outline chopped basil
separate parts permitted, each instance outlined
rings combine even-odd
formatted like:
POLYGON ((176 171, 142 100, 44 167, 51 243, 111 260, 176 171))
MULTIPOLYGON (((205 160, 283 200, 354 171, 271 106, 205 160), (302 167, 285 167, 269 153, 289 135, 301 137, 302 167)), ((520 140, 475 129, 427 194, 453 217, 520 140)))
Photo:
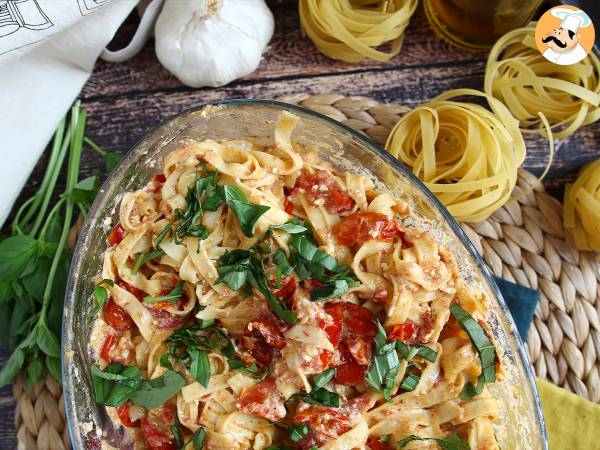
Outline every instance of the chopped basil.
POLYGON ((152 297, 144 297, 143 302, 146 303, 162 302, 163 301, 172 303, 176 305, 184 293, 183 287, 185 282, 181 279, 174 288, 167 294, 162 296, 152 297))
POLYGON ((92 373, 96 403, 114 407, 119 407, 133 396, 136 391, 142 386, 143 378, 140 369, 135 366, 124 366, 117 363, 113 363, 106 367, 103 372, 97 365, 92 366, 92 373))
POLYGON ((156 246, 160 245, 160 244, 164 239, 170 231, 172 228, 172 224, 170 223, 166 225, 156 238, 155 243, 156 246))
POLYGON ((379 439, 381 442, 385 442, 389 441, 390 437, 389 433, 388 435, 381 435, 380 434, 379 439))
POLYGON ((175 395, 186 385, 186 380, 178 373, 168 369, 162 376, 154 379, 143 381, 138 389, 136 390, 131 398, 133 404, 149 409, 157 408, 166 402, 175 395))
POLYGON ((413 391, 416 387, 420 381, 420 377, 409 373, 406 376, 402 382, 399 387, 405 391, 413 391))
POLYGON ((479 355, 480 359, 482 372, 478 379, 476 387, 470 383, 466 383, 460 395, 460 399, 469 399, 480 394, 483 390, 484 384, 496 381, 496 350, 483 328, 479 324, 468 312, 456 304, 450 305, 450 311, 461 327, 469 336, 479 355))
POLYGON ((303 424, 294 425, 289 427, 288 432, 291 440, 295 442, 299 441, 308 434, 308 427, 306 424, 302 423, 303 424))
POLYGON ((290 265, 285 253, 283 250, 279 250, 273 257, 273 261, 277 264, 277 268, 276 275, 277 273, 276 286, 275 286, 278 290, 281 286, 281 277, 289 275, 294 271, 294 267, 290 265))
POLYGON ((314 375, 312 379, 311 384, 315 389, 319 389, 329 383, 333 378, 335 374, 335 369, 331 368, 315 375, 314 375))
POLYGON ((306 391, 301 391, 298 395, 305 403, 320 405, 338 408, 340 404, 339 394, 329 391, 322 387, 320 388, 311 390, 310 394, 305 392, 306 391))
POLYGON ((175 418, 175 423, 171 427, 171 432, 173 436, 173 442, 177 450, 185 450, 191 442, 194 450, 202 450, 204 441, 206 436, 206 432, 204 428, 200 427, 195 431, 187 442, 184 441, 183 433, 181 428, 181 424, 177 416, 175 418))
POLYGON ((228 285, 231 289, 236 291, 244 287, 250 286, 263 294, 271 307, 274 313, 286 322, 292 324, 296 322, 296 314, 288 308, 286 304, 272 293, 269 287, 263 265, 262 259, 255 256, 251 250, 245 250, 237 249, 232 251, 226 251, 224 255, 219 258, 219 266, 217 269, 219 277, 216 281, 217 284, 222 282, 228 285))
POLYGON ((434 438, 424 438, 413 435, 407 437, 397 442, 400 448, 404 448, 407 444, 413 441, 417 441, 434 440, 442 449, 447 450, 470 450, 469 445, 465 442, 463 438, 456 434, 452 434, 442 439, 434 438))
POLYGON ((188 348, 188 353, 191 359, 190 369, 190 373, 195 380, 205 387, 209 387, 208 386, 210 380, 211 372, 211 368, 207 353, 205 351, 194 348, 188 348))
POLYGON ((412 346, 404 343, 396 339, 396 348, 398 352, 406 361, 410 361, 417 355, 422 357, 428 361, 433 362, 437 359, 437 352, 428 347, 424 346, 412 346))
POLYGON ((160 249, 158 249, 145 253, 138 253, 136 256, 134 266, 132 270, 132 273, 136 274, 143 265, 150 261, 154 259, 165 255, 164 251, 160 249))
POLYGON ((312 243, 307 239, 301 236, 295 235, 290 239, 289 245, 297 250, 299 255, 308 262, 316 265, 328 270, 333 271, 337 268, 337 262, 332 256, 320 250, 312 243))
POLYGON ((91 321, 104 306, 106 302, 109 297, 109 292, 106 286, 113 287, 115 283, 109 279, 102 279, 96 286, 93 292, 93 297, 95 301, 95 304, 88 316, 88 321, 91 321))
POLYGON ((246 196, 240 188, 234 185, 225 185, 223 188, 223 195, 225 202, 233 211, 238 219, 241 229, 246 237, 252 237, 254 234, 256 222, 264 213, 270 209, 270 206, 252 204, 248 203, 246 196))
POLYGON ((286 223, 279 225, 271 225, 269 229, 276 230, 280 230, 285 232, 289 234, 301 234, 305 233, 310 230, 306 226, 302 225, 298 219, 294 218, 286 223))
POLYGON ((387 343, 387 336, 385 330, 377 320, 377 325, 378 331, 375 338, 376 349, 370 366, 365 377, 365 381, 374 389, 383 393, 385 399, 390 402, 391 400, 391 389, 393 388, 394 380, 398 372, 400 363, 395 347, 395 343, 387 343))
POLYGON ((327 285, 323 287, 318 287, 312 290, 310 293, 311 300, 315 300, 341 296, 348 291, 349 286, 347 280, 334 280, 332 284, 327 285))
POLYGON ((264 450, 292 450, 292 448, 288 446, 284 445, 272 445, 268 447, 264 450))

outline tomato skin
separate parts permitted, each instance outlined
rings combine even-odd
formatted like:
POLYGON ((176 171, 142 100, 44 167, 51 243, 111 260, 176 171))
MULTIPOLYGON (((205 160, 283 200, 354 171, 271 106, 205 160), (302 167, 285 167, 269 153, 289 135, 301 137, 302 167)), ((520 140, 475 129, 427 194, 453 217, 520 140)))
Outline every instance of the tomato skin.
POLYGON ((113 229, 109 235, 108 234, 107 240, 108 244, 112 246, 115 245, 119 244, 123 239, 125 230, 124 229, 120 223, 118 223, 113 229))
POLYGON ((364 378, 368 369, 368 365, 362 365, 355 361, 347 347, 343 342, 340 346, 340 351, 342 363, 335 367, 334 382, 340 384, 347 386, 354 386, 360 383, 364 378))
POLYGON ((110 356, 110 352, 116 345, 120 337, 112 334, 107 336, 104 342, 100 352, 100 357, 109 364, 113 362, 110 356))
POLYGON ((237 406, 243 412, 247 414, 253 414, 271 421, 276 422, 282 419, 286 416, 287 411, 284 404, 285 400, 277 388, 274 377, 269 376, 257 384, 244 389, 241 393, 237 406))
POLYGON ((126 290, 136 297, 138 300, 142 300, 146 295, 144 291, 137 288, 129 284, 123 280, 119 280, 116 284, 120 287, 126 290))
POLYGON ((387 442, 381 441, 380 437, 376 436, 373 436, 368 439, 367 446, 368 446, 370 450, 391 450, 394 448, 387 442))
POLYGON ((284 201, 284 210, 286 213, 291 215, 293 212, 294 206, 291 202, 287 196, 284 201))
POLYGON ((132 423, 129 413, 131 406, 131 401, 128 401, 123 404, 117 408, 117 413, 120 420, 123 425, 130 428, 135 427, 140 427, 140 418, 132 423))
POLYGON ((173 314, 163 309, 150 307, 148 310, 154 318, 157 328, 162 329, 173 329, 177 328, 182 325, 185 321, 187 317, 173 314))
POLYGON ((366 338, 373 338, 377 332, 377 328, 374 315, 371 311, 364 307, 350 302, 331 302, 324 306, 325 312, 332 316, 334 321, 341 321, 342 325, 342 338, 346 337, 353 340, 357 335, 366 338))
MULTIPOLYGON (((184 307, 188 300, 187 296, 184 293, 178 300, 176 304, 170 301, 160 301, 151 303, 150 306, 152 308, 163 309, 167 309, 172 307, 176 305, 178 310, 183 310, 184 307)), ((172 290, 170 287, 159 292, 158 296, 163 296, 169 294, 172 290)), ((137 288, 132 288, 135 289, 137 288)))
POLYGON ((404 343, 413 344, 416 342, 419 329, 419 327, 417 324, 410 322, 405 322, 400 324, 393 327, 391 332, 388 333, 388 342, 399 340, 404 343))
POLYGON ((295 277, 288 277, 287 279, 285 278, 282 279, 282 287, 278 290, 272 293, 277 297, 278 297, 287 302, 293 296, 295 292, 297 287, 297 283, 295 277))
POLYGON ((162 406, 157 410, 152 410, 144 417, 140 419, 140 424, 146 446, 150 450, 177 450, 171 433, 170 428, 175 416, 173 405, 168 404, 162 406))
POLYGON ((314 203, 318 199, 324 199, 325 208, 330 212, 335 213, 347 212, 353 209, 355 205, 354 199, 345 193, 337 184, 333 176, 329 172, 323 171, 317 171, 313 174, 305 173, 298 178, 296 182, 296 188, 300 188, 305 190, 305 194, 310 201, 314 203))
POLYGON ((162 173, 157 173, 153 175, 153 181, 157 183, 165 183, 166 181, 166 176, 162 173))
POLYGON ((104 321, 110 325, 113 329, 120 331, 126 331, 134 328, 135 324, 129 315, 123 308, 116 304, 112 298, 109 298, 105 305, 103 309, 103 315, 104 321))
POLYGON ((303 423, 307 423, 310 429, 315 431, 317 441, 323 442, 336 437, 351 429, 348 415, 337 408, 320 406, 310 406, 294 415, 294 422, 303 423))
POLYGON ((401 236, 401 230, 395 221, 390 220, 383 214, 365 211, 358 211, 344 218, 333 227, 333 233, 339 243, 350 246, 363 243, 372 239, 379 240, 391 240, 398 236, 401 236))
POLYGON ((259 319, 250 321, 245 332, 246 335, 261 338, 269 345, 279 350, 286 346, 286 342, 284 336, 274 323, 266 319, 259 319))

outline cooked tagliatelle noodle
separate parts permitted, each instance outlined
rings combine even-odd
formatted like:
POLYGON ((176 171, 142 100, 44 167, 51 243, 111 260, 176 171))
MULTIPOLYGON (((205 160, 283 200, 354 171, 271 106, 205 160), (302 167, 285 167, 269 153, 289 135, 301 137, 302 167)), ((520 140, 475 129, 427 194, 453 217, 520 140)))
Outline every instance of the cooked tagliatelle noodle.
POLYGON ((322 52, 329 57, 347 62, 358 62, 366 58, 382 61, 387 61, 399 53, 404 39, 404 32, 417 6, 417 0, 299 0, 299 12, 302 29, 322 52), (377 50, 378 46, 390 42, 390 51, 377 50))
POLYGON ((165 157, 162 170, 142 189, 122 195, 118 223, 108 236, 101 279, 93 292, 96 316, 91 341, 95 362, 93 373, 96 401, 105 405, 114 422, 127 428, 140 449, 367 449, 418 448, 497 449, 493 425, 498 416, 499 403, 487 389, 501 371, 501 360, 486 322, 489 308, 487 297, 466 287, 452 255, 428 232, 415 228, 411 204, 375 189, 369 176, 340 172, 318 157, 316 147, 292 143, 291 136, 299 118, 284 111, 275 126, 273 144, 265 147, 246 140, 187 142, 165 157))

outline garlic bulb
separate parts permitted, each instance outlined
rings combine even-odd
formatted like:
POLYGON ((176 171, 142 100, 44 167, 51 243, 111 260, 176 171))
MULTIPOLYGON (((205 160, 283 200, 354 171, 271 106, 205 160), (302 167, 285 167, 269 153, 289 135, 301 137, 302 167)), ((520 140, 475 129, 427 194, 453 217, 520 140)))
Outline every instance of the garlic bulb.
POLYGON ((263 52, 273 33, 274 27, 273 16, 263 0, 166 0, 155 27, 156 53, 161 63, 182 82, 192 87, 211 86, 222 86, 238 78, 252 73, 258 66, 263 52))

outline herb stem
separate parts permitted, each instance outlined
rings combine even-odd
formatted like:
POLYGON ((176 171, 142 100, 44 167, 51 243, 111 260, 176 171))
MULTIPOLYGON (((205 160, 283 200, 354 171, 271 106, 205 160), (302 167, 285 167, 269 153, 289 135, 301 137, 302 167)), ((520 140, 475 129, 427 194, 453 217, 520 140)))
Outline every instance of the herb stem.
MULTIPOLYGON (((26 200, 16 213, 14 221, 12 225, 12 230, 13 234, 25 234, 20 226, 21 216, 25 210, 31 203, 35 202, 38 197, 38 192, 35 195, 26 200)), ((35 207, 32 206, 28 211, 26 216, 23 220, 23 225, 27 223, 27 216, 33 215, 29 213, 31 213, 35 207)))
POLYGON ((93 151, 104 157, 107 153, 107 151, 103 149, 95 143, 89 138, 85 136, 83 142, 93 149, 93 151))

